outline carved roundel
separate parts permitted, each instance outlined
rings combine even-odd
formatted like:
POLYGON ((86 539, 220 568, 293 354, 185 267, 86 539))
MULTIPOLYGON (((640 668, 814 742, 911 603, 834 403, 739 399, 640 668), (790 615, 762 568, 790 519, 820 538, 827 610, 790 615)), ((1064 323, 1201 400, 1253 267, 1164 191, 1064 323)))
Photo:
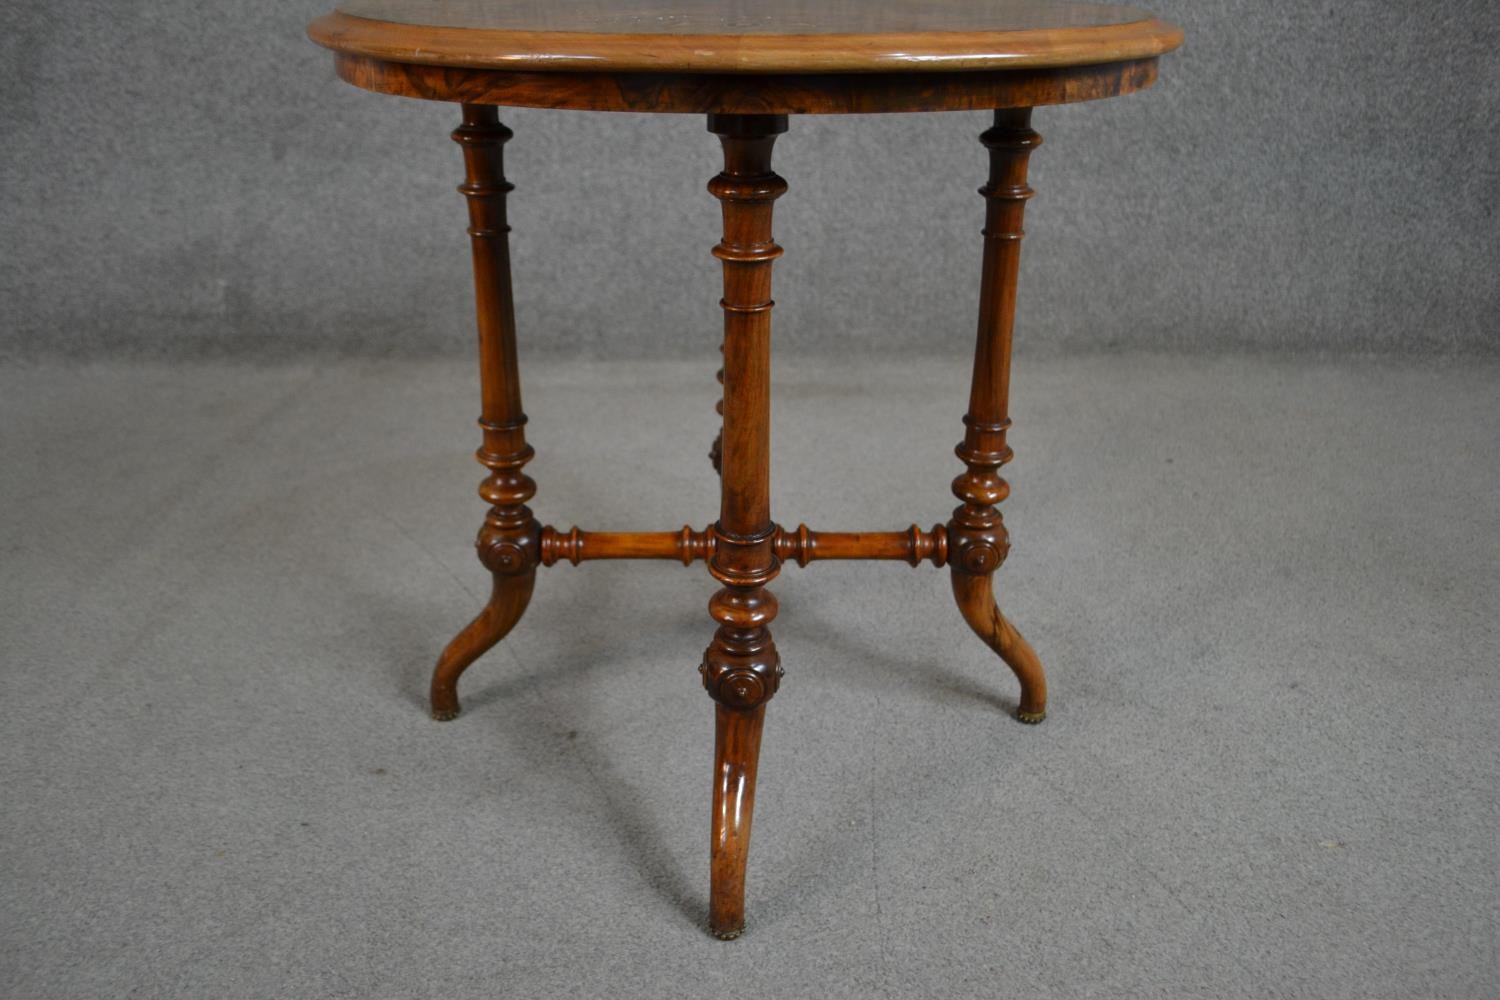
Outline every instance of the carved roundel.
POLYGON ((532 566, 532 559, 527 546, 511 540, 497 540, 482 548, 480 555, 482 563, 493 573, 502 574, 521 573, 532 566))
POLYGON ((967 535, 961 533, 954 539, 956 552, 951 561, 964 571, 976 575, 986 575, 995 571, 1004 560, 1009 550, 1008 536, 1003 526, 995 526, 979 534, 967 535))
POLYGON ((782 672, 779 664, 759 663, 737 666, 706 659, 700 668, 705 688, 713 699, 721 704, 735 708, 752 708, 765 702, 776 692, 782 672))
POLYGON ((1002 557, 996 545, 985 543, 981 543, 964 547, 961 556, 961 562, 964 569, 972 574, 983 575, 993 572, 1001 563, 1002 557))
POLYGON ((764 700, 766 696, 765 684, 755 672, 747 669, 731 670, 718 678, 717 691, 717 699, 723 703, 737 707, 750 707, 764 700))

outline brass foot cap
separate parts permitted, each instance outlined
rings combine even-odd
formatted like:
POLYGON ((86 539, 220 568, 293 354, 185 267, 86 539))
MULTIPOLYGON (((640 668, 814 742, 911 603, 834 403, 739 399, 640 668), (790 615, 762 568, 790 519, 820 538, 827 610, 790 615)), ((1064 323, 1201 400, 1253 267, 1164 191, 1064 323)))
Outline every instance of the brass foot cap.
POLYGON ((1033 725, 1041 723, 1046 717, 1046 709, 1035 712, 1030 712, 1018 709, 1016 713, 1017 720, 1024 724, 1033 725))
POLYGON ((434 720, 441 722, 450 721, 458 717, 462 709, 456 707, 452 709, 432 709, 431 715, 434 720))

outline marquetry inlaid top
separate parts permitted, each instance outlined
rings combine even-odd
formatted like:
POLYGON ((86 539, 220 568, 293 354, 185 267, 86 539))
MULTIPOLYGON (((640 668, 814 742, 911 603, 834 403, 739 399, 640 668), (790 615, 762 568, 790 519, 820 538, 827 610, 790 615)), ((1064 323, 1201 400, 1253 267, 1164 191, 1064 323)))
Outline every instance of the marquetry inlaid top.
POLYGON ((315 21, 308 31, 315 41, 345 54, 402 63, 524 71, 718 73, 838 73, 971 71, 1081 66, 1152 58, 1177 47, 1183 38, 1179 29, 1131 7, 1024 0, 346 0, 335 13, 315 21))

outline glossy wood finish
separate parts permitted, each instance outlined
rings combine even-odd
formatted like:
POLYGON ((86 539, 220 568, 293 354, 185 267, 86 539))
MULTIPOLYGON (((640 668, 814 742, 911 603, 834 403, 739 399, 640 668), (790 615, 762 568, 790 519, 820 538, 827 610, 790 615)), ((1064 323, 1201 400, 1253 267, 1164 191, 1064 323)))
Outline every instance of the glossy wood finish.
POLYGON ((1030 0, 822 0, 761 0, 753 5, 737 0, 679 0, 669 3, 622 0, 345 0, 338 11, 313 23, 308 32, 314 41, 338 51, 396 62, 523 71, 746 73, 934 72, 1074 66, 1159 56, 1181 44, 1181 31, 1141 11, 1122 6, 1030 0))
POLYGON ((701 681, 716 703, 715 801, 712 816, 710 930, 722 939, 737 936, 744 927, 744 868, 748 852, 755 791, 755 775, 765 703, 777 692, 783 671, 769 627, 777 612, 777 601, 765 586, 780 569, 770 511, 770 377, 772 264, 783 253, 772 237, 772 206, 788 185, 771 170, 771 152, 777 135, 787 130, 785 116, 709 116, 708 129, 720 137, 725 167, 707 186, 722 205, 723 237, 712 253, 721 261, 723 276, 723 415, 719 518, 714 528, 715 544, 708 558, 709 573, 723 585, 709 600, 709 613, 719 625, 700 665, 701 681))
POLYGON ((961 572, 955 568, 950 575, 954 597, 965 620, 971 628, 1011 669, 1020 683, 1021 691, 1016 714, 1018 721, 1036 725, 1046 719, 1047 683, 1040 659, 1030 645, 1000 611, 993 595, 993 574, 972 574, 961 572))
POLYGON ((897 560, 949 568, 955 601, 968 624, 1012 670, 1022 686, 1017 715, 1023 722, 1041 722, 1048 703, 1041 661, 994 602, 994 575, 1010 545, 998 507, 1010 488, 998 472, 1012 455, 1006 441, 1011 348, 1028 157, 1040 139, 1030 127, 1031 107, 1129 94, 1155 82, 1158 57, 1181 42, 1178 29, 1128 8, 1048 3, 1044 0, 823 0, 678 0, 662 7, 594 0, 353 0, 309 29, 314 40, 334 50, 342 78, 372 91, 463 103, 463 123, 453 134, 464 150, 478 316, 484 441, 476 456, 489 471, 479 490, 490 506, 476 542, 493 587, 485 609, 445 648, 432 678, 432 714, 445 720, 459 713, 456 686, 462 671, 515 627, 530 601, 538 566, 612 559, 703 561, 720 586, 708 603, 716 628, 698 669, 716 708, 710 851, 710 931, 727 939, 745 928, 745 884, 765 710, 783 675, 770 629, 778 604, 767 588, 783 564, 845 559, 897 560), (723 148, 724 168, 707 186, 722 207, 723 341, 721 428, 709 455, 720 474, 720 517, 706 528, 642 532, 596 532, 540 526, 527 505, 537 488, 523 470, 533 452, 525 440, 510 279, 502 148, 511 135, 498 121, 493 105, 597 110, 705 113, 723 148), (989 153, 980 310, 964 440, 955 450, 966 468, 951 484, 959 504, 946 524, 900 531, 840 532, 778 526, 769 511, 771 266, 782 253, 772 237, 772 206, 787 186, 771 169, 772 146, 791 115, 980 109, 994 111, 995 123, 981 138, 989 153))
POLYGON ((512 136, 492 107, 464 105, 462 125, 451 134, 462 148, 467 177, 459 189, 468 201, 476 299, 482 408, 479 422, 484 440, 475 458, 490 471, 479 487, 480 496, 491 505, 476 541, 479 558, 493 576, 492 595, 484 610, 445 648, 434 671, 431 686, 431 711, 437 720, 453 719, 460 711, 456 687, 460 675, 478 657, 502 639, 520 619, 529 601, 539 560, 540 527, 526 503, 536 494, 536 483, 522 470, 535 452, 526 442, 517 356, 509 254, 506 197, 513 187, 503 176, 503 146, 512 136))
MULTIPOLYGON (((817 560, 901 560, 916 566, 927 560, 940 567, 946 564, 948 537, 946 525, 936 525, 926 532, 913 523, 906 531, 872 532, 814 532, 804 524, 792 531, 774 526, 772 546, 778 560, 805 566, 817 560)), ((709 560, 718 545, 715 525, 699 531, 687 525, 675 532, 589 532, 573 527, 564 532, 549 525, 542 529, 540 539, 540 562, 547 567, 564 561, 575 565, 585 561, 619 559, 651 559, 679 561, 686 566, 698 560, 709 560)))
POLYGON ((457 717, 461 710, 457 694, 457 684, 460 677, 476 660, 506 636, 520 620, 530 602, 536 578, 536 570, 533 566, 520 573, 492 573, 491 594, 484 608, 442 651, 430 682, 430 708, 432 717, 438 721, 448 721, 457 717))
POLYGON ((765 711, 764 700, 746 709, 720 702, 715 707, 715 756, 711 820, 709 929, 717 937, 727 940, 740 936, 745 926, 744 904, 745 885, 758 763, 765 711))
POLYGON ((1115 96, 1150 86, 1156 76, 1156 59, 1181 44, 1181 31, 1129 6, 1051 3, 1044 0, 903 0, 891 3, 772 0, 751 6, 736 0, 685 0, 664 4, 579 0, 504 2, 496 0, 350 0, 345 6, 309 26, 309 37, 337 53, 337 72, 348 82, 374 91, 435 100, 582 110, 740 114, 867 113, 1031 107, 1115 96))
POLYGON ((1071 67, 962 72, 847 74, 692 74, 504 71, 411 64, 341 53, 336 59, 336 72, 346 81, 367 90, 424 99, 572 110, 695 113, 785 114, 853 114, 969 110, 1052 105, 1113 97, 1147 88, 1158 78, 1156 57, 1071 67))
POLYGON ((980 191, 986 202, 979 318, 965 436, 955 451, 968 468, 952 482, 953 494, 961 501, 948 525, 950 558, 954 595, 967 622, 1011 667, 1023 687, 1017 717, 1032 724, 1046 717, 1046 688, 1041 666, 1034 653, 999 611, 993 599, 991 577, 1009 552, 1008 536, 997 506, 1009 493, 1009 485, 997 472, 1013 455, 1007 443, 1010 364, 1024 204, 1034 193, 1026 181, 1029 155, 1042 139, 1030 126, 1031 109, 996 111, 994 125, 980 136, 990 156, 989 180, 980 191))

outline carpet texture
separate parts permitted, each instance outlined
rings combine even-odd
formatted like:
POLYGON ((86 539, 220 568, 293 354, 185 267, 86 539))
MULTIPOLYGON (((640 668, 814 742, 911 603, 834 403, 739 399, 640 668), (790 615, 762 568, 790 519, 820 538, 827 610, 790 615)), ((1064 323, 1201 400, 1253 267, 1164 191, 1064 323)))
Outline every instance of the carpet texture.
MULTIPOLYGON (((479 608, 486 582, 469 544, 479 520, 475 377, 466 363, 38 367, 0 371, 0 564, 0 995, 18 998, 756 997, 775 998, 1489 998, 1500 980, 1500 682, 1494 609, 1500 605, 1500 475, 1489 458, 1500 430, 1497 367, 1098 355, 1017 363, 1009 521, 1015 547, 1000 576, 1001 603, 1045 659, 1053 687, 1051 718, 1035 729, 1013 721, 1014 678, 962 624, 939 572, 893 564, 787 566, 774 585, 786 680, 768 712, 744 938, 723 944, 704 933, 712 713, 694 668, 712 630, 702 567, 605 563, 545 570, 519 629, 464 677, 465 715, 440 726, 423 712, 428 669, 441 645, 479 608)), ((774 477, 777 518, 837 530, 945 520, 967 367, 957 356, 911 364, 782 362, 777 371, 774 477)), ((540 518, 598 529, 701 527, 714 516, 712 358, 700 364, 529 364, 526 375, 540 518)))

